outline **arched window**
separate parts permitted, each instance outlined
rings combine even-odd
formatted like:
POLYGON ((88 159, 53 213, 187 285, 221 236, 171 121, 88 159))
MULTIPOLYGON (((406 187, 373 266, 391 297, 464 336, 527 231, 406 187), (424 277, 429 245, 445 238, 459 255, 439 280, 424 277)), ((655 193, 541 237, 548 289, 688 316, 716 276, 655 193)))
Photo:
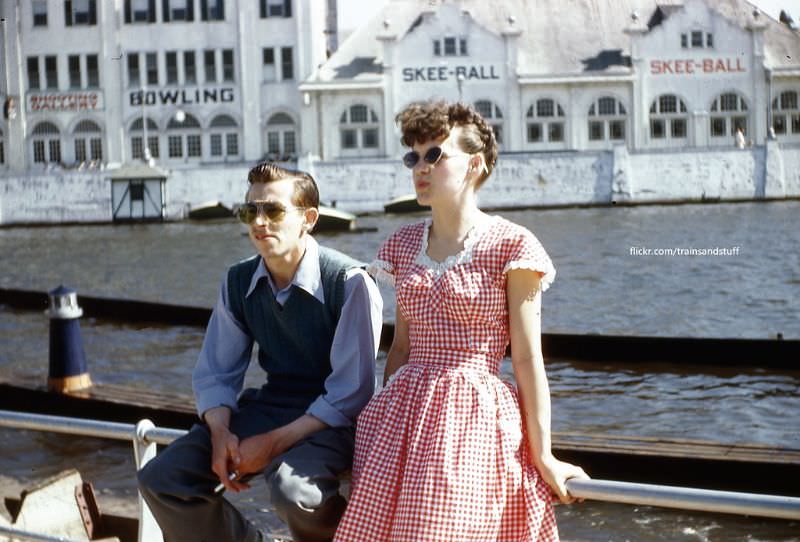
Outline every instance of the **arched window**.
POLYGON ((297 155, 296 136, 296 128, 294 120, 286 113, 280 112, 272 115, 268 120, 266 126, 266 153, 269 158, 275 160, 289 160, 296 159, 297 155))
POLYGON ((200 122, 193 116, 184 112, 182 121, 175 117, 171 118, 167 125, 167 135, 168 157, 173 159, 186 157, 189 158, 198 158, 202 157, 202 151, 201 138, 202 134, 200 122))
POLYGON ((597 99, 590 106, 588 112, 588 138, 591 142, 614 141, 626 141, 626 119, 627 113, 623 104, 613 97, 605 96, 597 99))
POLYGON ((343 112, 340 117, 340 144, 343 152, 352 151, 360 149, 377 151, 379 148, 379 129, 378 118, 374 111, 365 105, 361 104, 357 104, 351 106, 343 112))
POLYGON ((746 101, 738 93, 730 92, 718 96, 713 102, 710 111, 710 134, 712 138, 720 138, 717 140, 728 142, 730 137, 735 135, 738 129, 741 129, 745 137, 748 133, 748 107, 746 101))
POLYGON ((75 160, 76 162, 97 161, 102 161, 103 157, 102 148, 102 131, 99 125, 93 121, 89 120, 83 120, 78 123, 73 132, 74 140, 75 160))
POLYGON ((665 94, 660 96, 653 101, 650 108, 650 134, 651 140, 656 141, 680 140, 683 143, 687 137, 688 121, 688 116, 687 109, 684 102, 679 97, 669 94, 665 94))
POLYGON ((772 101, 772 126, 776 135, 788 135, 800 137, 800 110, 797 91, 784 91, 772 101))
POLYGON ((564 120, 565 115, 563 109, 560 104, 551 99, 538 99, 534 104, 530 106, 526 114, 527 124, 527 142, 535 144, 552 143, 563 143, 565 139, 564 120))
POLYGON ((488 100, 479 100, 473 103, 476 110, 486 121, 493 129, 498 146, 501 146, 503 142, 503 117, 501 109, 495 104, 488 100))
POLYGON ((45 121, 38 123, 32 132, 32 139, 33 161, 36 163, 59 163, 62 161, 61 156, 61 149, 60 132, 57 126, 50 122, 45 121))
MULTIPOLYGON (((144 146, 144 124, 142 116, 133 121, 130 127, 131 154, 132 158, 141 160, 146 158, 144 146)), ((158 126, 153 119, 147 118, 147 145, 149 152, 151 158, 159 158, 159 137, 158 126)))
POLYGON ((238 125, 234 119, 228 115, 217 115, 211 122, 209 126, 211 132, 210 137, 210 153, 212 157, 231 157, 238 156, 239 152, 239 144, 238 125))

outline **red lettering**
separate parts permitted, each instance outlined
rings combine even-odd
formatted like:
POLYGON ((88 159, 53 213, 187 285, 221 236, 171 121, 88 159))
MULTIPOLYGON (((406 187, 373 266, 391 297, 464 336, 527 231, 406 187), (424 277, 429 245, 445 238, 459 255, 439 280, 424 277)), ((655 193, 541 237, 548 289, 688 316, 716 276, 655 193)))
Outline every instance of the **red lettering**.
POLYGON ((672 61, 663 61, 663 73, 674 73, 674 71, 672 67, 672 61))
POLYGON ((91 108, 94 109, 96 108, 98 101, 98 96, 95 92, 90 95, 90 100, 91 108))
POLYGON ((713 59, 703 59, 703 71, 706 73, 711 73, 715 70, 714 69, 713 59))
POLYGON ((694 62, 691 60, 686 60, 685 63, 686 73, 689 74, 693 74, 694 72, 694 62))
POLYGON ((740 72, 744 72, 746 71, 744 67, 742 66, 740 58, 737 58, 737 63, 736 61, 737 69, 736 71, 740 72))
POLYGON ((719 71, 723 72, 727 71, 725 66, 725 62, 721 59, 718 59, 715 66, 715 70, 713 71, 719 71))
POLYGON ((661 62, 657 60, 652 60, 650 64, 651 66, 651 74, 656 75, 660 74, 661 72, 661 62))
POLYGON ((684 68, 683 70, 684 65, 684 61, 679 60, 675 60, 675 73, 677 74, 684 73, 684 68))

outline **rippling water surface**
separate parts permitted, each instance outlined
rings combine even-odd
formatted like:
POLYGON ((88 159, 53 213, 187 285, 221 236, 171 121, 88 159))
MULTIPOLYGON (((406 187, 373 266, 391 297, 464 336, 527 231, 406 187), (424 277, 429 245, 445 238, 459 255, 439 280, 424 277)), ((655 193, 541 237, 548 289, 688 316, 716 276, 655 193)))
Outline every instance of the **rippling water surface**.
MULTIPOLYGON (((544 297, 544 330, 551 332, 766 338, 780 331, 787 338, 800 339, 800 201, 754 204, 501 212, 503 216, 529 227, 544 244, 558 269, 558 278, 544 297), (739 248, 738 256, 632 256, 631 248, 739 248)), ((755 368, 743 371, 717 367, 672 367, 662 364, 597 364, 549 360, 548 369, 553 398, 553 430, 749 442, 800 448, 800 372, 774 373, 755 368)), ((0 287, 45 290, 64 282, 84 294, 212 306, 226 266, 253 253, 238 224, 223 222, 117 226, 18 228, 0 230, 0 287)), ((94 380, 185 394, 190 393, 189 376, 202 340, 203 329, 189 327, 129 326, 84 318, 81 325, 87 354, 94 380)), ((800 524, 592 503, 570 508, 558 507, 559 523, 566 540, 799 540, 800 524)), ((128 446, 98 440, 2 430, 0 436, 2 474, 19 479, 36 479, 74 465, 103 492, 119 496, 134 496, 132 454, 128 446)), ((48 323, 42 313, 16 311, 0 305, 0 374, 46 374, 48 323)), ((377 227, 377 233, 320 235, 319 240, 364 260, 370 260, 383 240, 400 225, 420 217, 369 217, 360 218, 360 226, 377 227)), ((267 528, 276 526, 256 493, 237 498, 249 514, 267 528)), ((392 293, 384 289, 387 319, 393 316, 392 293)), ((251 384, 259 383, 260 375, 254 370, 247 378, 251 384)), ((510 379, 510 367, 506 361, 502 371, 510 379)))

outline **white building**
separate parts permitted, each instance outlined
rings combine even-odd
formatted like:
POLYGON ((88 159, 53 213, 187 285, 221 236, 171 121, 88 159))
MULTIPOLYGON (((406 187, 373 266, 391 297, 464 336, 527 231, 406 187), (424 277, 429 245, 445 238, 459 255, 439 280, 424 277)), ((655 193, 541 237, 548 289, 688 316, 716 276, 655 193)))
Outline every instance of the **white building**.
POLYGON ((12 118, 4 118, 0 127, 0 163, 9 174, 57 169, 65 170, 140 161, 147 148, 159 165, 169 169, 206 168, 219 164, 251 162, 267 155, 284 159, 294 157, 299 151, 301 96, 297 91, 298 82, 308 77, 326 57, 326 0, 3 0, 2 5, 2 97, 12 118))
POLYGON ((764 145, 771 122, 780 142, 800 142, 800 32, 768 17, 743 0, 692 0, 663 2, 651 0, 600 0, 593 2, 565 2, 558 0, 449 1, 393 0, 370 23, 357 30, 324 65, 300 86, 308 106, 303 108, 303 149, 324 161, 352 157, 398 156, 401 150, 394 117, 408 102, 436 97, 472 102, 494 126, 503 152, 610 149, 621 144, 634 151, 667 147, 694 148, 732 146, 737 127, 756 145, 764 145))

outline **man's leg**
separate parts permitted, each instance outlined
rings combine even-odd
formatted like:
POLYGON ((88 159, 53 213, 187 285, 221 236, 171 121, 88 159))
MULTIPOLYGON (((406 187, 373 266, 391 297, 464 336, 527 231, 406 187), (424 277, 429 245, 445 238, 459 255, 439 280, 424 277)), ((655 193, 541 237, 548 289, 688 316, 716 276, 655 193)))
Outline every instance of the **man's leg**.
POLYGON ((279 517, 288 525, 295 542, 326 542, 332 539, 346 505, 345 499, 339 495, 339 484, 338 475, 350 468, 352 463, 354 440, 354 428, 328 428, 311 435, 274 460, 265 473, 273 504, 279 517))
MULTIPOLYGON (((213 493, 220 481, 211 469, 211 457, 212 451, 209 431, 205 425, 197 425, 188 434, 174 442, 161 452, 138 473, 139 489, 163 532, 166 542, 242 542, 254 542, 258 540, 258 531, 222 495, 213 493)), ((286 422, 275 418, 268 407, 258 402, 242 399, 239 403, 239 412, 232 413, 230 427, 232 432, 242 440, 249 436, 266 432, 286 422)))

